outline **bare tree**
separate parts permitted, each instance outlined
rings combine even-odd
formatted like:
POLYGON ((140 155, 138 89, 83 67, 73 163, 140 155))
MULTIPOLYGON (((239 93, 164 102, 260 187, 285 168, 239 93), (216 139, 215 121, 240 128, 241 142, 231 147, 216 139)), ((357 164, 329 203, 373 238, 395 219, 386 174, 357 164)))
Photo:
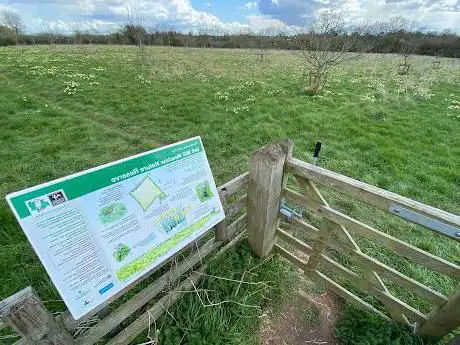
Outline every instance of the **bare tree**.
POLYGON ((16 42, 17 42, 19 38, 25 27, 22 17, 17 13, 16 12, 4 9, 0 11, 0 23, 5 26, 13 30, 14 30, 16 37, 16 42))
POLYGON ((147 32, 144 26, 144 19, 136 8, 128 4, 127 9, 127 22, 128 22, 125 26, 125 33, 129 39, 137 44, 139 48, 143 47, 147 32))
POLYGON ((306 67, 304 71, 304 83, 306 78, 307 69, 309 69, 309 85, 307 89, 310 93, 316 94, 324 87, 328 75, 333 68, 356 56, 348 53, 353 50, 366 51, 365 46, 357 49, 357 44, 360 36, 364 31, 364 27, 354 28, 354 32, 350 34, 346 29, 345 23, 341 16, 337 14, 324 14, 311 24, 308 28, 296 34, 294 38, 301 51, 306 67))
POLYGON ((42 26, 42 31, 45 36, 47 40, 50 45, 54 45, 57 36, 57 32, 51 24, 47 23, 43 23, 42 26))
POLYGON ((411 57, 419 47, 420 41, 417 37, 415 32, 417 25, 416 21, 411 21, 406 19, 402 17, 393 17, 386 25, 386 33, 394 36, 397 40, 398 48, 398 52, 402 57, 402 61, 398 67, 398 73, 403 75, 408 74, 410 69, 411 65, 410 61, 411 57))

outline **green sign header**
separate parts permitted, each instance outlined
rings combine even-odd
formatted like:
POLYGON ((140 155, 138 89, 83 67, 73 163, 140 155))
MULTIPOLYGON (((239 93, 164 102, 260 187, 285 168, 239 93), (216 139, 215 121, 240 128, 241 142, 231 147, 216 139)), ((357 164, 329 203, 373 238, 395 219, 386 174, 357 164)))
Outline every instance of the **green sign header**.
POLYGON ((27 192, 27 190, 17 195, 12 196, 10 200, 14 208, 21 219, 30 216, 30 212, 25 203, 30 200, 58 190, 63 190, 69 200, 75 199, 83 195, 90 193, 132 177, 146 172, 172 163, 179 160, 203 151, 203 147, 199 138, 194 138, 193 140, 185 142, 183 144, 170 147, 166 147, 157 151, 149 152, 145 153, 115 162, 70 176, 63 179, 59 179, 46 184, 42 187, 38 186, 31 191, 27 192))

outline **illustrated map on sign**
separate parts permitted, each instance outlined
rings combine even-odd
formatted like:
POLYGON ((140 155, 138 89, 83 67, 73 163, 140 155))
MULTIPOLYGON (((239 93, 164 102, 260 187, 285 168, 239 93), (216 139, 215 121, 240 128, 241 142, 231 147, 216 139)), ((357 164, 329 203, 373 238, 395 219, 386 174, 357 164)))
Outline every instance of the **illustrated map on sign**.
POLYGON ((130 193, 135 200, 140 204, 145 212, 151 204, 156 200, 165 198, 166 194, 147 176, 142 182, 138 184, 134 190, 130 193))

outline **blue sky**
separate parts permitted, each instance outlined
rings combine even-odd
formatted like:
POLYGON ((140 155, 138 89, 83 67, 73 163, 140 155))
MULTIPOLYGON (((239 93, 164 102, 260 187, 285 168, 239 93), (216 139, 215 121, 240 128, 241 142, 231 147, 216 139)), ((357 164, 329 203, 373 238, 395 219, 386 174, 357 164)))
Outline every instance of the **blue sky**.
POLYGON ((114 30, 125 22, 129 12, 131 13, 148 28, 165 27, 183 31, 205 31, 217 33, 252 32, 270 32, 289 29, 294 26, 305 26, 321 13, 333 11, 341 13, 348 23, 352 25, 365 21, 379 20, 384 21, 396 16, 401 16, 417 21, 420 26, 428 30, 441 31, 447 29, 460 33, 460 0, 258 0, 252 1, 240 0, 72 0, 0 0, 0 9, 5 8, 19 13, 23 16, 28 32, 48 30, 71 32, 77 29, 103 32, 114 30))

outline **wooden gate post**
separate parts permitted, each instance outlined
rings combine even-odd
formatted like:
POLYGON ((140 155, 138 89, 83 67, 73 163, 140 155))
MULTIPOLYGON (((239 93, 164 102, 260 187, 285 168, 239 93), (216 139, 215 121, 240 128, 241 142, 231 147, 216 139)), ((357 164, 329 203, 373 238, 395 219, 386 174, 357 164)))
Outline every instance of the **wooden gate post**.
POLYGON ((37 345, 70 345, 74 344, 74 340, 71 335, 67 333, 62 324, 58 323, 53 316, 45 307, 41 300, 35 292, 32 287, 28 287, 0 302, 0 318, 4 321, 21 335, 26 344, 37 345))
POLYGON ((273 144, 262 148, 252 154, 249 176, 249 181, 247 197, 247 227, 248 239, 251 247, 257 256, 264 257, 270 253, 273 247, 275 238, 275 234, 278 221, 285 164, 287 158, 292 152, 292 141, 286 140, 285 142, 273 144))
POLYGON ((447 301, 438 308, 431 311, 428 315, 427 320, 422 323, 418 332, 423 335, 438 336, 442 336, 446 335, 455 328, 460 326, 460 288, 455 293, 451 295, 447 301))

